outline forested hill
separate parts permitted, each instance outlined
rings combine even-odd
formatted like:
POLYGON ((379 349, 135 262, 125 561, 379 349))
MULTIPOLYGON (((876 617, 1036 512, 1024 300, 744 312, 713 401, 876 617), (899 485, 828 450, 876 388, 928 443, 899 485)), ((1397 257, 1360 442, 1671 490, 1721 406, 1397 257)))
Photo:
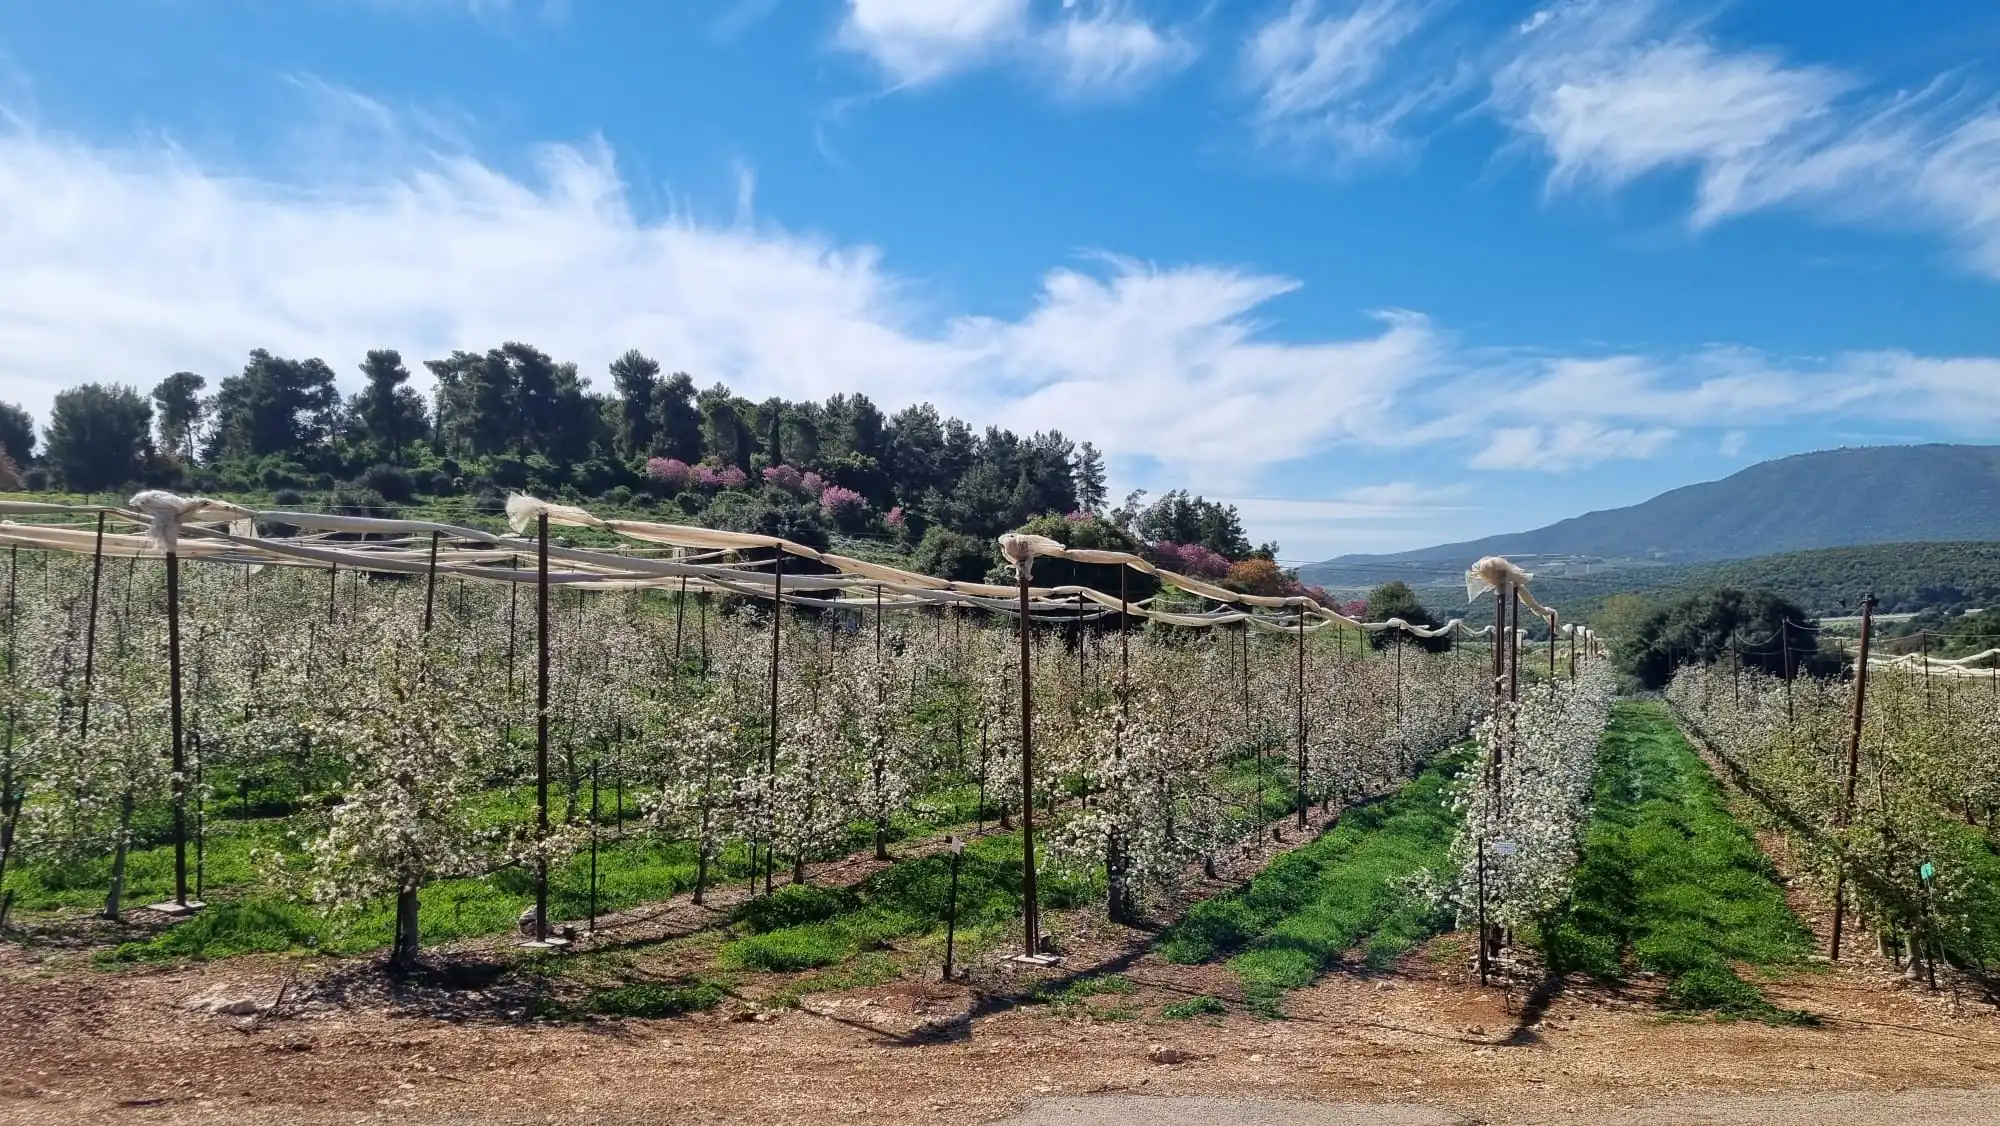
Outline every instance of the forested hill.
POLYGON ((1951 611, 2000 605, 2000 542, 1949 542, 1884 544, 1816 550, 1713 563, 1607 570, 1594 575, 1538 578, 1533 587, 1538 596, 1577 620, 1589 620, 1607 597, 1631 591, 1662 599, 1717 587, 1772 591, 1818 616, 1853 614, 1865 594, 1875 593, 1883 613, 1935 609, 1951 611))
POLYGON ((434 379, 428 396, 411 385, 412 368, 396 350, 369 351, 358 366, 359 390, 344 396, 329 363, 253 351, 241 371, 215 381, 188 371, 166 376, 148 392, 118 384, 85 383, 58 393, 42 431, 21 407, 0 402, 0 490, 105 496, 153 486, 335 512, 499 513, 513 489, 658 519, 775 535, 822 548, 838 535, 849 551, 882 553, 941 578, 978 579, 997 563, 994 538, 1021 526, 1081 546, 1143 551, 1162 564, 1257 595, 1298 593, 1296 580, 1276 565, 1277 544, 1251 545, 1234 507, 1177 491, 1107 509, 1104 460, 1094 446, 1051 430, 1025 436, 944 416, 929 403, 886 412, 861 393, 835 394, 822 401, 745 398, 719 382, 706 388, 634 350, 612 361, 598 391, 584 373, 528 344, 514 342, 483 352, 458 351, 422 363, 434 379))
POLYGON ((823 401, 751 400, 718 383, 706 388, 635 351, 620 356, 597 380, 526 343, 508 343, 484 352, 461 351, 423 362, 434 382, 427 395, 411 385, 412 365, 394 350, 370 351, 358 366, 358 390, 343 395, 330 363, 253 351, 243 369, 213 381, 197 372, 170 374, 150 390, 90 382, 60 392, 39 435, 21 408, 0 403, 0 488, 102 495, 151 486, 345 510, 441 504, 497 513, 508 490, 520 490, 823 545, 832 533, 914 547, 934 528, 958 535, 941 567, 984 574, 993 537, 1042 514, 1103 509, 1104 463, 1094 447, 1052 431, 1025 436, 944 416, 928 403, 886 412, 861 394, 836 394, 823 401))
POLYGON ((1590 513, 1536 530, 1394 554, 1342 556, 1321 572, 1310 566, 1300 569, 1305 581, 1332 582, 1337 574, 1368 564, 1447 563, 1461 567, 1483 556, 1585 556, 1683 563, 1741 558, 1832 547, 1895 542, 2000 540, 2000 446, 1932 445, 1832 449, 1759 463, 1721 480, 1678 488, 1631 507, 1590 513))

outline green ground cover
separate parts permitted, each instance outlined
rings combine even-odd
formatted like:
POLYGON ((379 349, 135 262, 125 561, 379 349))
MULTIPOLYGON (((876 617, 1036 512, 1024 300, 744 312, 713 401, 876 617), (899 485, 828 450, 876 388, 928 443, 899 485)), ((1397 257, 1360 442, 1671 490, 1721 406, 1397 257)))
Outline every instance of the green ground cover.
POLYGON ((1779 968, 1800 965, 1812 949, 1811 935, 1788 908, 1774 868, 1728 809, 1721 789, 1658 702, 1628 701, 1615 705, 1602 748, 1593 819, 1585 834, 1582 858, 1571 900, 1543 929, 1542 942, 1551 968, 1617 980, 1636 968, 1668 979, 1665 1007, 1776 1021, 1800 1019, 1772 1005, 1754 983, 1742 979, 1738 967, 1779 968))
POLYGON ((1267 1015, 1281 1015, 1283 993, 1306 986, 1357 948, 1365 965, 1384 966, 1418 942, 1449 927, 1449 915, 1406 889, 1406 880, 1423 870, 1442 871, 1457 818, 1445 804, 1446 789, 1463 756, 1453 755, 1434 764, 1385 800, 1346 811, 1337 826, 1316 840, 1278 858, 1243 889, 1196 905, 1164 935, 1159 951, 1169 960, 1185 964, 1225 957, 1241 979, 1252 1008, 1267 1015))

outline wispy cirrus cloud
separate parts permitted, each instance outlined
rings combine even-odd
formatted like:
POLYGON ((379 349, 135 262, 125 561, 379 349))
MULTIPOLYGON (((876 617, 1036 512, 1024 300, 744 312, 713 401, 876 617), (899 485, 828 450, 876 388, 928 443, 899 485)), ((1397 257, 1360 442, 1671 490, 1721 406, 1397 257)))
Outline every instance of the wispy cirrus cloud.
POLYGON ((1191 63, 1199 51, 1182 29, 1150 19, 1134 0, 1066 0, 1055 14, 1040 14, 1031 0, 850 0, 836 37, 840 45, 871 60, 894 83, 908 88, 933 83, 959 72, 992 65, 1015 65, 1052 79, 1063 94, 1080 97, 1126 95, 1191 63))
MULTIPOLYGON (((239 368, 250 348, 327 358, 348 387, 367 348, 398 347, 412 360, 525 339, 594 373, 629 346, 749 394, 815 398, 860 388, 887 405, 929 400, 967 417, 1032 430, 1060 426, 1094 438, 1109 454, 1197 477, 1245 479, 1269 463, 1360 438, 1435 361, 1436 334, 1422 316, 1389 314, 1375 332, 1285 343, 1266 336, 1267 305, 1299 284, 1283 276, 1207 265, 1158 266, 1116 258, 1050 269, 1022 315, 1005 319, 936 308, 888 267, 875 247, 839 244, 758 220, 748 205, 749 170, 740 170, 738 215, 713 223, 686 211, 651 218, 637 214, 607 144, 549 145, 535 151, 533 176, 511 177, 465 152, 440 155, 384 139, 388 163, 325 179, 301 165, 298 183, 209 171, 194 154, 149 143, 108 148, 19 124, 0 133, 0 261, 0 354, 9 358, 6 394, 44 417, 55 392, 88 376, 149 385, 176 369, 220 378, 239 368)), ((332 97, 321 108, 354 115, 356 130, 382 120, 381 106, 332 97)))
POLYGON ((1534 425, 1493 429, 1486 445, 1470 462, 1473 468, 1560 471, 1583 468, 1613 460, 1649 460, 1678 435, 1674 430, 1663 428, 1638 429, 1606 426, 1584 421, 1574 421, 1551 426, 1534 425))
POLYGON ((1399 150, 1407 140, 1401 131, 1409 119, 1443 102, 1458 84, 1452 71, 1437 69, 1442 57, 1412 51, 1423 33, 1432 30, 1445 0, 1294 0, 1258 25, 1242 46, 1240 64, 1244 84, 1258 99, 1251 119, 1262 141, 1296 150, 1325 149, 1343 159, 1361 159, 1399 150))
POLYGON ((1544 10, 1518 30, 1493 76, 1490 106, 1510 127, 1549 156, 1551 189, 1617 188, 1663 170, 1691 170, 1696 182, 1690 221, 1697 228, 1773 207, 1794 207, 1831 219, 1942 231, 1972 268, 2000 278, 2000 107, 1948 76, 1917 92, 1880 92, 1864 75, 1789 59, 1775 50, 1726 45, 1699 20, 1677 16, 1652 0, 1585 0, 1544 10))
MULTIPOLYGON (((1281 333, 1280 302, 1301 283, 1263 270, 1196 263, 1159 265, 1110 256, 1048 268, 1018 316, 939 308, 870 246, 838 243, 761 219, 752 205, 753 171, 738 167, 734 213, 712 222, 685 208, 650 216, 635 208, 610 147, 600 141, 537 148, 531 176, 510 175, 362 94, 301 80, 319 114, 346 119, 301 134, 343 139, 325 153, 340 175, 301 159, 284 180, 211 169, 195 154, 150 142, 88 143, 0 114, 0 350, 8 364, 4 395, 44 417, 57 390, 90 377, 149 385, 177 369, 224 377, 254 348, 328 359, 350 389, 366 349, 395 346, 413 360, 524 339, 596 373, 627 347, 752 395, 815 398, 860 388, 888 406, 927 400, 969 418, 1029 431, 1057 426, 1098 442, 1129 475, 1248 494, 1266 474, 1337 449, 1390 454, 1425 447, 1440 465, 1566 473, 1605 461, 1659 456, 1680 436, 1883 419, 1968 437, 2000 435, 2000 358, 1880 351, 1798 359, 1721 346, 1685 354, 1560 355, 1522 347, 1470 351, 1421 312, 1383 311, 1372 330, 1281 333)), ((1448 502, 1410 489, 1345 492, 1325 502, 1366 507, 1448 502)))

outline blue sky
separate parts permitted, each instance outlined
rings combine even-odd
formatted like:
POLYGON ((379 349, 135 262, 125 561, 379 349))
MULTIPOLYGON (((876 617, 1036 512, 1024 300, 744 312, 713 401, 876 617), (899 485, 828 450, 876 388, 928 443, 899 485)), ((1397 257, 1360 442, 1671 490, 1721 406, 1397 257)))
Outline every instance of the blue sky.
POLYGON ((522 338, 595 372, 626 347, 754 396, 864 390, 888 409, 926 398, 969 419, 1093 439, 1110 453, 1115 489, 1185 487, 1238 502, 1253 532, 1300 560, 1520 529, 1727 473, 1762 458, 1845 443, 1995 440, 2000 403, 2000 10, 1984 0, 1543 4, 1461 0, 725 0, 665 3, 517 0, 17 0, 0 9, 0 395, 43 415, 55 389, 90 378, 150 385, 175 369, 228 375, 251 347, 326 358, 351 384, 365 348, 398 347, 411 360, 522 338))

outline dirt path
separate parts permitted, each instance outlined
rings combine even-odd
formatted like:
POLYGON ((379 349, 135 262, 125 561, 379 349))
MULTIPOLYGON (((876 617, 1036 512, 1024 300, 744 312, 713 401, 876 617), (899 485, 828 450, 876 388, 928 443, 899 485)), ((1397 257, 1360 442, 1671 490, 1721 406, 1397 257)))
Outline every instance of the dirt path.
MULTIPOLYGON (((844 995, 823 1015, 789 1009, 757 1022, 738 1009, 665 1020, 555 1022, 398 1016, 382 1005, 265 1022, 185 1010, 180 1002, 218 986, 276 991, 287 968, 275 962, 0 977, 0 1122, 319 1124, 372 1122, 443 1123, 790 1121, 933 1124, 1004 1121, 1034 1100, 1099 1095, 1260 1097, 1427 1108, 1467 1122, 1705 1121, 1690 1108, 1683 1117, 1605 1116, 1624 1107, 1701 1107, 1690 1099, 1778 1096, 1808 1113, 1812 1099, 1850 1091, 1878 1097, 1863 1105, 1900 1122, 1892 1094, 2000 1087, 2000 1020, 1989 1011, 1957 1011, 1924 991, 1886 989, 1870 974, 1837 969, 1778 982, 1783 1003, 1822 1015, 1817 1029, 1660 1018, 1643 997, 1565 990, 1530 1008, 1525 991, 1481 990, 1463 980, 1463 950, 1443 939, 1391 976, 1336 975, 1290 997, 1293 1019, 1269 1023, 1240 1014, 1175 1022, 1160 1015, 1165 1003, 1218 988, 1210 967, 1170 967, 1142 957, 1130 970, 1134 993, 1091 999, 1098 1015, 1033 1006, 984 1012, 939 1041, 908 1038, 892 1015, 934 1002, 922 992, 884 987, 844 995)), ((1718 1122, 1784 1122, 1752 1104, 1720 1104, 1718 1122)), ((1950 1121, 1978 1121, 1954 1095, 1915 1095, 1950 1121)))
MULTIPOLYGON (((1892 1094, 1806 1095, 1679 1099, 1631 1108, 1605 1108, 1541 1119, 1548 1126, 1679 1126, 1693 1122, 1709 1126, 1903 1126, 1983 1126, 2000 1123, 2000 1091, 1943 1091, 1892 1094)), ((1452 1112, 1405 1104, 1370 1104, 1197 1097, 1167 1098, 1109 1096, 1090 1099, 1037 1100, 1024 1111, 993 1126, 1119 1126, 1140 1121, 1155 1126, 1471 1126, 1484 1120, 1452 1112)))

